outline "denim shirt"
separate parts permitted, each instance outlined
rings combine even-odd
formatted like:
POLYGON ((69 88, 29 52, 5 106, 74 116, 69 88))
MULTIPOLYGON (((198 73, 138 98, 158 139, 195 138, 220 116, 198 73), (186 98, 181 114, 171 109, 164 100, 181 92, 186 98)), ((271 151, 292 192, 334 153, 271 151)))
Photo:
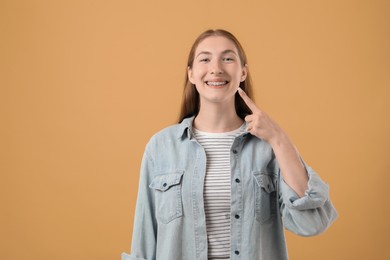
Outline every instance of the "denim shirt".
MULTIPOLYGON (((122 253, 122 260, 208 260, 208 248, 203 193, 207 159, 204 149, 195 139, 192 128, 193 117, 184 119, 180 124, 171 126, 154 135, 146 146, 142 163, 134 223, 131 254, 122 253)), ((329 198, 328 187, 313 170, 304 163, 309 178, 308 187, 303 197, 300 197, 284 182, 271 145, 247 132, 235 138, 230 152, 231 170, 231 241, 230 260, 240 259, 249 260, 255 259, 278 260, 288 259, 283 227, 301 236, 311 236, 325 231, 338 216, 329 198)))

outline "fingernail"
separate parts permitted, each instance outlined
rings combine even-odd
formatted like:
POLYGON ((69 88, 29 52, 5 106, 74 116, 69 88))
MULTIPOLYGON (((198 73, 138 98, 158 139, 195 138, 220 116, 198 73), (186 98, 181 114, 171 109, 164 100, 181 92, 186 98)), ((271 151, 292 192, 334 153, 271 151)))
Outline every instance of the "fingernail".
POLYGON ((239 91, 243 91, 239 86, 237 90, 239 91))

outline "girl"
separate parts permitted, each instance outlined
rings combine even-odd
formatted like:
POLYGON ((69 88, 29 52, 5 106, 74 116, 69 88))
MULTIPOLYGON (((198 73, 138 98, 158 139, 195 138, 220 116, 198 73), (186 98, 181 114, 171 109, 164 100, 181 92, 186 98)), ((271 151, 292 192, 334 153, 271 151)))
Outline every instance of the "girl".
POLYGON ((142 162, 138 197, 134 224, 131 254, 122 253, 122 260, 130 260, 239 259, 272 259, 279 260, 288 259, 283 227, 299 235, 310 236, 324 232, 336 218, 337 214, 329 198, 327 185, 319 177, 301 158, 288 136, 251 98, 252 87, 245 53, 237 39, 229 32, 222 30, 208 30, 201 34, 195 41, 189 54, 186 80, 179 123, 163 130, 153 136, 147 145, 142 162))

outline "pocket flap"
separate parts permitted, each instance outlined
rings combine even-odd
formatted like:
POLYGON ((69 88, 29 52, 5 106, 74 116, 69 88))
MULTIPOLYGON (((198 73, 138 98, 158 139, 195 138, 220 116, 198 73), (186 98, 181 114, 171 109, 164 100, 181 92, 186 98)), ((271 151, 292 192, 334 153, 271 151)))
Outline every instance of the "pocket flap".
POLYGON ((272 178, 269 174, 262 172, 253 172, 257 185, 258 185, 264 189, 267 193, 270 193, 276 190, 275 187, 274 182, 273 184, 272 178))
POLYGON ((171 187, 180 183, 181 181, 182 176, 184 172, 185 171, 177 171, 173 173, 168 173, 155 176, 149 186, 150 188, 162 191, 166 191, 167 190, 171 187))

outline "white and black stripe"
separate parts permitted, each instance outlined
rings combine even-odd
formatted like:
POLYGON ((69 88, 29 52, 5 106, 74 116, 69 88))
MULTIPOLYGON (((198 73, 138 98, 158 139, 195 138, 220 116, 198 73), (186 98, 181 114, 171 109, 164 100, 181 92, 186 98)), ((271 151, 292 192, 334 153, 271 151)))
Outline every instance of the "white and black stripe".
POLYGON ((207 159, 205 180, 204 185, 204 201, 206 220, 206 225, 208 241, 208 260, 219 259, 230 259, 230 229, 231 185, 230 150, 236 136, 244 132, 243 125, 238 129, 230 132, 220 133, 210 133, 204 132, 194 129, 195 138, 203 147, 205 151, 207 159))

